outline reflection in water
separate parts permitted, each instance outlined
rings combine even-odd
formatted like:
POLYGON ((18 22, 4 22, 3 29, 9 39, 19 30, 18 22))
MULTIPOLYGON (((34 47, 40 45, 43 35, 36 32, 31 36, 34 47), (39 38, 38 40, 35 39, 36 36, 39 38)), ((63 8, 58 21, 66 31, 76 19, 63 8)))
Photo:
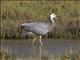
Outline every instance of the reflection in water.
POLYGON ((37 59, 40 60, 48 60, 48 51, 43 48, 46 48, 46 46, 40 46, 34 45, 33 47, 32 45, 31 57, 33 60, 37 59))
POLYGON ((44 46, 34 46, 36 45, 32 46, 32 52, 31 50, 32 54, 31 54, 33 59, 36 58, 41 60, 42 52, 42 47, 44 46))

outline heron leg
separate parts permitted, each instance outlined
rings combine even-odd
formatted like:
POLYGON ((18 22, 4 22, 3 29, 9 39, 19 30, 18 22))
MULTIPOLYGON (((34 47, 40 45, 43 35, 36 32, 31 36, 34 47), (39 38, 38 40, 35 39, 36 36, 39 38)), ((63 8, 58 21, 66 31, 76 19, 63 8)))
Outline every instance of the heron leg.
POLYGON ((39 41, 42 46, 43 44, 41 40, 42 36, 40 34, 40 38, 39 41))
POLYGON ((35 41, 37 37, 38 36, 34 37, 32 44, 34 44, 35 41))

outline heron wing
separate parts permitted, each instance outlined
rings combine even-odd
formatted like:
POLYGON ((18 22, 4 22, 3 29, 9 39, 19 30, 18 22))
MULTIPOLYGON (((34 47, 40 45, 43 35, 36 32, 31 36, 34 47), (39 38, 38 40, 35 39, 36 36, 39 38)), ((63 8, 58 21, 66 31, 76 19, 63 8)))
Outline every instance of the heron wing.
POLYGON ((47 33, 48 31, 49 25, 46 23, 26 23, 25 26, 25 30, 26 30, 30 31, 34 33, 43 35, 47 33))

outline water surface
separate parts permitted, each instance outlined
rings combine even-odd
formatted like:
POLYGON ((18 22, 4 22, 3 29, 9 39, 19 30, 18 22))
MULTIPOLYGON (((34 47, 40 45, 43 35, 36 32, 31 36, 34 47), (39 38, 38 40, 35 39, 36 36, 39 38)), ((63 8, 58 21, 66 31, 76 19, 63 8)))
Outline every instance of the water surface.
POLYGON ((21 57, 27 57, 34 56, 35 57, 43 55, 60 55, 64 54, 67 49, 72 48, 73 52, 74 53, 78 52, 76 51, 80 49, 80 40, 54 40, 50 39, 47 39, 43 40, 43 42, 44 46, 40 46, 37 40, 36 42, 33 46, 32 44, 32 40, 7 40, 2 42, 2 46, 3 48, 7 48, 15 52, 15 54, 21 57))

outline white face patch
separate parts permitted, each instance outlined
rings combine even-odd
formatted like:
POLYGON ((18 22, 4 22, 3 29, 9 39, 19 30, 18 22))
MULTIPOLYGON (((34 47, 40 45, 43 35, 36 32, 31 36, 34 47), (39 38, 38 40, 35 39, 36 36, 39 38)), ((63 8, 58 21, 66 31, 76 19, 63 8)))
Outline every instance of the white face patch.
POLYGON ((57 16, 55 14, 51 14, 50 16, 51 18, 55 18, 57 16))
POLYGON ((51 14, 50 17, 52 22, 54 23, 53 17, 54 18, 57 16, 55 14, 51 14))

